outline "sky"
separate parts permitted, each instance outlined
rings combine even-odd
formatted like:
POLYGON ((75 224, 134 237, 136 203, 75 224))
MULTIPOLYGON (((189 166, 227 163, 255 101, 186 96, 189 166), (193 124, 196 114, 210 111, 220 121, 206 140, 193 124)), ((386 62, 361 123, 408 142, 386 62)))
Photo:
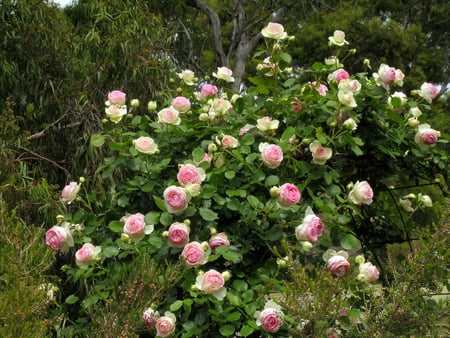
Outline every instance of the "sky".
POLYGON ((54 2, 58 4, 62 7, 64 7, 72 3, 74 1, 72 0, 53 0, 54 2))

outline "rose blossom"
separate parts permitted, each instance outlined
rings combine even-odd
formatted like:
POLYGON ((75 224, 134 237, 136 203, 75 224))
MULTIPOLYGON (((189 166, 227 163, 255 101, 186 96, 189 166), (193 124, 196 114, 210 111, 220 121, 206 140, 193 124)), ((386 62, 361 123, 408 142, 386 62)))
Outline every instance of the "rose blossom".
POLYGON ((328 87, 325 85, 321 83, 317 84, 316 80, 311 83, 313 85, 315 90, 322 96, 326 96, 327 90, 328 92, 328 87))
POLYGON ((233 106, 229 100, 222 98, 216 98, 212 100, 211 104, 211 108, 214 113, 214 117, 216 115, 221 116, 228 113, 232 111, 233 106))
POLYGON ((55 250, 59 250, 64 253, 68 252, 70 247, 74 246, 74 241, 72 236, 70 232, 67 227, 57 226, 56 225, 47 230, 45 237, 46 237, 46 245, 55 250))
POLYGON ((179 213, 185 210, 190 200, 191 196, 187 194, 183 188, 175 186, 170 186, 165 189, 163 194, 165 202, 165 205, 169 213, 179 213))
POLYGON ((179 117, 179 113, 176 109, 172 108, 164 108, 158 112, 158 121, 162 123, 170 124, 175 125, 179 125, 181 121, 179 117))
POLYGON ((348 196, 352 203, 357 204, 366 204, 368 205, 372 203, 373 193, 372 189, 368 182, 367 181, 363 181, 361 182, 357 181, 353 186, 353 187, 348 196))
POLYGON ((256 67, 257 71, 264 71, 264 75, 269 77, 274 75, 277 65, 276 63, 272 63, 270 57, 266 57, 263 61, 263 62, 258 64, 256 67))
POLYGON ((181 73, 177 73, 178 77, 184 81, 186 85, 194 85, 195 76, 194 72, 188 69, 185 69, 187 70, 183 70, 181 73))
POLYGON ((315 215, 310 206, 308 206, 305 212, 305 216, 301 224, 295 228, 295 233, 296 237, 299 241, 303 241, 316 242, 319 236, 321 236, 323 232, 324 226, 322 221, 319 217, 315 215))
POLYGON ((94 244, 89 243, 85 243, 75 254, 76 266, 77 264, 80 268, 84 268, 88 267, 89 263, 99 258, 99 255, 101 251, 101 247, 97 246, 92 245, 94 244))
POLYGON ((166 311, 165 314, 157 319, 155 324, 156 330, 156 335, 157 337, 161 337, 163 338, 172 336, 175 331, 176 325, 176 318, 174 314, 170 312, 166 311))
POLYGON ((257 119, 257 128, 261 131, 275 130, 277 129, 279 125, 279 121, 275 119, 274 121, 270 116, 266 116, 259 119, 257 119))
POLYGON ((255 128, 256 126, 251 124, 247 124, 245 125, 241 128, 239 132, 239 136, 241 137, 248 133, 251 129, 255 128))
POLYGON ((354 97, 354 93, 352 91, 348 90, 339 90, 338 93, 338 99, 340 103, 346 106, 351 107, 357 107, 357 105, 356 101, 354 97))
POLYGON ((373 73, 373 76, 378 86, 381 86, 387 90, 389 90, 390 86, 396 79, 396 73, 395 68, 391 67, 386 64, 382 63, 379 68, 377 73, 373 73))
POLYGON ((415 141, 419 146, 424 147, 428 145, 434 144, 440 136, 440 132, 431 128, 430 125, 425 123, 426 124, 421 124, 418 126, 418 130, 415 136, 415 141))
POLYGON ((180 223, 176 222, 169 227, 167 235, 168 237, 169 245, 173 247, 180 248, 184 247, 189 241, 189 238, 190 230, 189 226, 184 223, 180 223))
POLYGON ((126 100, 126 94, 120 91, 116 90, 115 90, 108 93, 108 100, 111 105, 122 106, 125 104, 126 100))
POLYGON ((377 268, 370 262, 368 262, 359 265, 359 275, 357 276, 358 280, 370 282, 372 282, 376 281, 379 277, 379 272, 377 268))
POLYGON ((189 99, 185 97, 181 96, 177 96, 179 97, 175 97, 172 101, 172 107, 181 113, 187 112, 190 108, 191 104, 189 99))
POLYGON ((216 138, 216 143, 220 145, 222 145, 223 148, 237 148, 239 144, 239 142, 237 139, 230 135, 222 135, 222 139, 216 138))
POLYGON ((227 236, 223 231, 222 233, 214 234, 210 237, 209 241, 209 245, 211 249, 212 252, 215 252, 215 249, 220 246, 228 246, 231 244, 230 243, 227 236))
POLYGON ((272 301, 268 301, 265 305, 264 310, 260 312, 260 311, 255 312, 256 324, 261 327, 266 331, 272 333, 277 332, 282 325, 284 319, 284 315, 279 305, 272 301))
POLYGON ((209 84, 204 84, 202 87, 201 91, 198 98, 201 100, 203 100, 218 93, 218 89, 215 85, 209 84))
POLYGON ((312 154, 313 158, 312 162, 316 164, 322 165, 326 163, 326 161, 332 157, 332 149, 327 147, 323 147, 318 140, 314 140, 309 146, 309 148, 312 154))
POLYGON ((282 24, 270 22, 267 26, 263 28, 261 32, 264 37, 266 38, 278 40, 284 39, 287 37, 287 33, 284 30, 284 28, 282 24))
POLYGON ((282 149, 278 145, 266 143, 260 143, 259 146, 259 151, 261 152, 261 156, 262 160, 268 167, 273 169, 278 167, 281 163, 283 159, 283 154, 282 149))
POLYGON ((339 69, 335 71, 328 76, 328 81, 332 81, 333 80, 337 81, 338 83, 342 80, 349 79, 349 73, 345 70, 343 69, 339 69))
POLYGON ((348 79, 344 79, 340 81, 338 85, 338 89, 341 91, 350 91, 355 95, 359 93, 361 89, 361 84, 358 80, 352 79, 354 80, 348 79))
POLYGON ((132 141, 135 148, 138 152, 151 155, 159 152, 158 146, 151 137, 142 136, 137 139, 132 141))
POLYGON ((234 82, 234 78, 232 76, 232 72, 229 68, 225 67, 218 67, 217 70, 217 72, 212 72, 213 76, 220 80, 224 80, 226 82, 234 82))
POLYGON ((333 34, 333 36, 328 37, 330 44, 333 44, 338 46, 342 46, 345 44, 349 44, 349 42, 345 40, 345 34, 343 31, 339 30, 335 30, 333 34))
POLYGON ((199 184, 205 179, 206 175, 203 169, 195 166, 191 164, 185 164, 181 166, 180 167, 177 175, 177 179, 180 185, 184 187, 190 183, 197 183, 199 184))
POLYGON ((205 264, 207 262, 209 254, 209 247, 206 242, 202 244, 196 241, 194 241, 185 245, 181 254, 183 258, 185 263, 190 267, 194 267, 205 264))
POLYGON ((356 121, 353 118, 349 117, 351 118, 347 118, 343 123, 343 127, 349 130, 355 130, 357 129, 357 125, 356 121))
POLYGON ((300 200, 301 198, 301 194, 298 189, 294 184, 288 183, 284 183, 279 189, 279 194, 277 200, 278 203, 281 208, 288 208, 293 205, 297 204, 300 200))
POLYGON ((389 97, 387 102, 391 109, 392 107, 393 109, 392 100, 394 98, 398 98, 400 101, 400 106, 402 106, 406 105, 408 97, 407 99, 407 95, 402 92, 395 91, 390 97, 389 97))
POLYGON ((156 325, 156 322, 159 317, 160 317, 159 312, 151 308, 147 308, 143 313, 141 317, 141 318, 143 322, 144 326, 147 330, 150 329, 156 325))
POLYGON ((426 100, 427 102, 431 104, 432 100, 438 95, 439 91, 437 87, 431 83, 428 83, 426 82, 422 84, 420 88, 419 95, 420 96, 426 100))
POLYGON ((112 105, 105 108, 105 112, 107 116, 112 122, 116 123, 116 124, 122 120, 123 116, 125 116, 127 113, 127 107, 125 106, 121 106, 119 107, 115 105, 112 105))
POLYGON ((224 286, 225 280, 223 275, 217 271, 213 269, 197 276, 195 286, 198 289, 204 291, 213 295, 216 299, 221 300, 226 296, 226 289, 224 286))
POLYGON ((344 257, 340 255, 334 255, 329 259, 327 263, 327 267, 333 276, 337 277, 341 277, 345 276, 348 272, 350 268, 350 264, 345 257, 344 257))
POLYGON ((136 213, 128 216, 122 217, 122 221, 126 222, 124 224, 123 233, 129 236, 132 240, 137 241, 141 240, 146 234, 152 233, 154 229, 154 225, 149 225, 145 224, 144 215, 140 213, 136 213))
POLYGON ((69 204, 74 200, 75 200, 79 192, 81 185, 82 184, 78 184, 75 182, 70 182, 69 184, 64 187, 61 193, 61 199, 63 202, 67 202, 69 204))

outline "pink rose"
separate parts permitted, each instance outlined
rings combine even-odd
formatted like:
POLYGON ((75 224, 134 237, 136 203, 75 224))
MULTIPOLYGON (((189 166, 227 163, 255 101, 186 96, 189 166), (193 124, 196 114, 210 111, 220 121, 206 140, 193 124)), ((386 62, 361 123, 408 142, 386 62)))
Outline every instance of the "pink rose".
POLYGON ((205 178, 206 176, 204 171, 202 168, 198 168, 195 166, 191 164, 183 164, 179 169, 177 176, 178 181, 181 186, 185 186, 189 184, 190 183, 196 183, 200 184, 205 178))
POLYGON ((173 108, 164 108, 158 112, 158 121, 162 123, 170 124, 175 125, 179 125, 181 121, 179 117, 179 111, 173 108))
POLYGON ((349 198, 353 204, 366 204, 368 205, 372 203, 373 193, 372 189, 367 181, 363 181, 361 182, 357 181, 354 185, 352 189, 349 194, 349 198))
POLYGON ((200 290, 204 291, 211 294, 219 300, 223 300, 226 294, 226 289, 224 286, 225 280, 222 274, 215 270, 212 269, 198 276, 197 277, 195 286, 200 290))
POLYGON ((134 146, 137 151, 144 154, 148 154, 150 155, 159 152, 158 146, 157 145, 151 137, 142 136, 137 139, 133 141, 134 146))
POLYGON ((205 251, 204 246, 200 243, 195 241, 189 243, 185 245, 181 254, 186 264, 190 267, 194 267, 205 264, 206 263, 208 258, 208 254, 205 251))
POLYGON ((105 112, 107 116, 112 122, 116 123, 116 124, 122 120, 123 116, 125 116, 127 113, 127 107, 125 106, 121 106, 111 105, 105 108, 105 112))
POLYGON ((63 188, 61 195, 61 200, 69 204, 74 200, 75 200, 79 192, 80 188, 81 185, 76 183, 77 182, 71 182, 63 188))
POLYGON ((312 162, 316 164, 322 165, 326 163, 327 160, 331 158, 332 154, 332 150, 331 148, 323 147, 320 143, 319 141, 315 140, 309 146, 309 148, 312 154, 313 158, 312 162))
POLYGON ((202 87, 199 97, 200 100, 203 100, 218 93, 218 89, 215 85, 209 84, 204 84, 202 87))
POLYGON ((262 160, 268 167, 273 169, 278 167, 281 163, 283 159, 283 154, 282 149, 278 145, 265 143, 260 143, 259 146, 259 151, 261 152, 261 156, 262 160))
POLYGON ((315 81, 312 83, 314 86, 316 91, 322 96, 326 96, 327 90, 328 92, 328 87, 326 85, 322 84, 319 84, 318 87, 315 81))
POLYGON ((216 113, 219 116, 221 116, 228 113, 232 110, 233 107, 230 101, 226 99, 222 98, 216 98, 212 100, 211 104, 211 108, 215 114, 216 113))
POLYGON ((263 28, 261 32, 264 37, 266 38, 278 40, 287 38, 287 34, 284 30, 284 28, 282 24, 270 22, 267 26, 263 28))
POLYGON ((219 144, 221 144, 223 148, 237 148, 239 144, 239 141, 234 137, 230 135, 223 135, 221 140, 219 140, 219 144))
POLYGON ((285 207, 289 207, 296 204, 300 201, 301 197, 301 194, 298 189, 294 184, 288 183, 284 183, 279 189, 279 194, 277 200, 277 201, 281 208, 285 207))
POLYGON ((370 262, 368 262, 360 265, 359 266, 359 272, 358 279, 363 281, 372 282, 376 281, 379 277, 379 272, 377 268, 370 262))
POLYGON ((335 30, 333 34, 333 36, 331 36, 328 38, 330 42, 330 44, 333 44, 339 46, 343 46, 344 44, 348 44, 348 41, 345 40, 345 34, 343 31, 339 30, 335 30))
POLYGON ((387 90, 389 90, 390 86, 396 79, 396 75, 395 68, 389 66, 383 63, 382 63, 378 69, 378 73, 374 73, 373 76, 377 84, 377 85, 381 86, 387 90))
POLYGON ((361 89, 361 83, 357 80, 344 79, 339 82, 338 87, 339 91, 349 91, 353 93, 355 95, 359 93, 361 89))
POLYGON ((90 243, 86 243, 75 253, 75 257, 76 263, 80 268, 84 268, 88 267, 89 263, 97 259, 98 259, 101 249, 99 246, 94 246, 94 245, 90 243))
POLYGON ((178 112, 182 113, 187 112, 190 108, 191 104, 189 99, 185 97, 181 96, 177 96, 179 97, 175 97, 172 101, 172 107, 175 108, 178 112))
POLYGON ((126 94, 120 91, 116 90, 113 91, 108 93, 108 99, 111 105, 121 106, 125 104, 126 98, 126 94))
POLYGON ((212 252, 215 252, 215 249, 220 246, 228 246, 231 244, 230 243, 226 234, 222 232, 211 236, 211 237, 209 240, 209 245, 211 249, 212 252))
POLYGON ((342 69, 339 69, 335 71, 328 76, 328 81, 336 80, 338 83, 342 80, 348 79, 350 78, 349 74, 346 70, 342 69))
POLYGON ((148 330, 152 328, 156 325, 156 322, 159 317, 159 312, 152 309, 153 308, 147 308, 143 313, 141 318, 143 322, 145 328, 148 330))
POLYGON ((275 130, 277 129, 279 125, 279 121, 275 119, 275 120, 268 116, 266 116, 257 120, 257 128, 261 131, 275 130))
POLYGON ((183 188, 175 186, 170 186, 166 188, 163 194, 165 202, 166 207, 169 213, 179 213, 183 211, 187 208, 191 196, 187 194, 183 188))
POLYGON ((357 107, 357 105, 356 101, 354 97, 354 93, 352 91, 348 90, 339 90, 338 93, 338 99, 340 103, 346 106, 351 107, 357 107))
POLYGON ((345 276, 348 272, 350 268, 350 264, 345 257, 344 257, 340 255, 334 255, 329 259, 327 263, 327 267, 333 276, 337 277, 341 277, 345 276))
POLYGON ((419 146, 424 147, 436 143, 436 142, 440 135, 440 132, 435 130, 431 128, 429 124, 420 124, 418 127, 418 131, 415 136, 415 141, 419 146))
POLYGON ((161 337, 163 338, 172 336, 174 334, 176 326, 176 318, 174 314, 170 312, 166 312, 164 316, 159 317, 156 321, 156 335, 157 337, 161 337))
POLYGON ((168 232, 168 238, 170 246, 178 248, 181 248, 185 246, 189 241, 190 228, 184 223, 174 223, 169 227, 168 232))
POLYGON ((123 232, 129 236, 129 237, 135 241, 139 241, 147 234, 153 233, 154 225, 145 225, 144 215, 140 213, 136 213, 131 215, 124 218, 125 223, 124 225, 123 232))
POLYGON ((295 232, 296 238, 301 241, 317 242, 318 237, 323 234, 324 226, 322 220, 317 216, 314 213, 310 207, 308 207, 305 212, 305 216, 301 224, 295 228, 295 232))
POLYGON ((245 125, 241 128, 239 132, 239 136, 241 137, 245 135, 252 129, 256 126, 251 124, 247 124, 245 125))
POLYGON ((420 96, 426 100, 427 102, 431 104, 432 100, 438 95, 439 91, 437 87, 431 83, 423 83, 420 88, 419 95, 420 96))
POLYGON ((282 325, 284 319, 284 315, 279 305, 272 301, 268 301, 265 305, 264 311, 258 312, 260 311, 255 312, 256 324, 262 327, 266 331, 272 333, 277 332, 282 325))
POLYGON ((57 226, 56 225, 47 230, 46 235, 46 245, 55 250, 59 250, 62 252, 66 253, 70 250, 68 249, 74 245, 73 238, 69 231, 65 227, 57 226))
POLYGON ((217 70, 217 72, 213 72, 213 76, 220 80, 224 80, 226 82, 234 82, 234 78, 232 76, 232 70, 226 67, 218 67, 217 70))

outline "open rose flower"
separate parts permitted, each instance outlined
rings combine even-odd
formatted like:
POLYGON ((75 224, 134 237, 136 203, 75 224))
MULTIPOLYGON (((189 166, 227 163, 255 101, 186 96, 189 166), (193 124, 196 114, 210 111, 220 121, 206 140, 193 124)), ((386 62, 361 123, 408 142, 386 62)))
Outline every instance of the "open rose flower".
POLYGON ((179 125, 181 121, 179 117, 179 111, 174 108, 165 108, 159 111, 158 114, 158 121, 162 123, 174 125, 179 125))
POLYGON ((326 94, 328 91, 329 90, 327 86, 321 83, 318 84, 316 81, 311 82, 311 83, 314 87, 314 89, 318 92, 320 96, 326 96, 326 94))
POLYGON ((436 143, 436 142, 440 136, 440 132, 431 128, 430 125, 425 123, 426 124, 421 124, 418 126, 418 130, 415 136, 415 141, 420 147, 424 148, 429 145, 436 143))
POLYGON ((266 38, 278 40, 284 39, 287 37, 287 33, 284 30, 284 26, 278 23, 270 22, 267 26, 263 28, 261 32, 264 37, 266 38))
POLYGON ((168 312, 165 312, 164 316, 158 317, 155 324, 156 330, 156 336, 159 337, 163 338, 170 337, 174 334, 176 327, 176 317, 173 313, 166 311, 168 312))
POLYGON ((160 316, 158 311, 156 311, 150 307, 145 310, 142 315, 141 318, 143 322, 144 327, 148 330, 154 327, 155 327, 156 323, 157 320, 160 316))
POLYGON ((224 98, 216 98, 211 101, 211 109, 214 116, 222 116, 226 114, 230 113, 233 108, 233 106, 230 101, 224 98))
POLYGON ((56 226, 56 225, 47 230, 45 237, 46 245, 55 250, 59 250, 64 253, 68 252, 70 247, 74 246, 74 241, 72 236, 68 228, 69 227, 56 226))
POLYGON ((169 227, 167 234, 169 245, 172 247, 179 248, 183 248, 189 241, 190 229, 188 225, 184 223, 180 223, 176 222, 169 227))
POLYGON ((350 78, 349 74, 346 70, 342 69, 339 69, 335 71, 328 76, 328 80, 329 82, 334 80, 335 81, 339 83, 341 80, 345 80, 350 78))
POLYGON ((220 137, 216 137, 216 143, 220 145, 222 145, 223 148, 237 148, 239 145, 239 141, 234 137, 230 135, 222 135, 220 139, 220 137))
POLYGON ((312 211, 311 207, 308 206, 305 212, 305 216, 301 224, 296 227, 295 232, 297 240, 301 241, 316 242, 318 237, 322 235, 324 229, 324 225, 321 219, 312 211))
POLYGON ((357 277, 357 279, 361 281, 365 281, 370 283, 376 281, 379 277, 379 272, 377 268, 371 262, 367 262, 359 265, 359 273, 357 277))
POLYGON ((221 300, 226 296, 226 288, 224 287, 225 279, 223 275, 219 272, 213 269, 212 269, 204 273, 198 275, 196 279, 195 287, 199 290, 212 294, 216 299, 221 300))
POLYGON ((133 144, 136 150, 141 153, 151 155, 159 152, 158 146, 153 139, 153 138, 145 136, 142 136, 137 139, 133 140, 133 144))
POLYGON ((101 247, 97 246, 92 245, 94 244, 89 243, 85 243, 75 254, 75 258, 76 266, 77 264, 80 268, 84 268, 88 267, 91 262, 98 259, 101 251, 101 247))
POLYGON ((108 100, 110 105, 122 106, 125 104, 126 100, 126 95, 124 92, 117 90, 115 90, 108 93, 108 100))
POLYGON ((183 258, 185 263, 190 267, 194 267, 205 264, 207 262, 209 254, 209 246, 206 242, 202 243, 195 241, 189 243, 185 245, 181 254, 183 258))
POLYGON ((189 99, 183 96, 177 96, 179 97, 175 97, 172 101, 172 107, 176 109, 178 112, 183 113, 187 112, 190 108, 191 104, 189 99))
POLYGON ((146 234, 152 233, 154 229, 154 225, 147 225, 145 222, 144 215, 140 213, 136 213, 128 216, 123 217, 122 220, 124 223, 123 233, 129 236, 132 240, 137 241, 141 240, 146 234))
POLYGON ((220 246, 228 246, 231 244, 230 243, 227 236, 224 232, 220 233, 211 235, 210 239, 209 240, 209 245, 211 249, 211 250, 214 254, 216 248, 220 246))
POLYGON ((261 153, 261 158, 262 160, 268 167, 273 169, 278 167, 281 163, 283 159, 283 154, 282 149, 278 145, 266 143, 260 143, 259 146, 259 150, 261 153))
POLYGON ((390 88, 390 85, 393 84, 396 79, 396 73, 395 68, 391 67, 386 64, 382 63, 379 67, 379 68, 377 73, 373 73, 373 76, 375 80, 377 85, 381 86, 387 90, 391 89, 390 88))
POLYGON ((110 105, 105 108, 105 112, 108 118, 113 122, 117 124, 117 123, 121 121, 123 117, 127 114, 127 106, 123 105, 123 106, 110 105))
POLYGON ((170 186, 165 189, 163 194, 166 207, 169 213, 180 213, 186 209, 191 198, 191 196, 181 187, 174 186, 170 186))
POLYGON ((222 80, 229 83, 232 82, 234 82, 234 78, 232 76, 232 72, 229 68, 225 67, 218 67, 217 70, 217 72, 213 72, 213 76, 220 80, 222 80))
POLYGON ((268 301, 265 305, 264 310, 255 312, 256 324, 262 327, 266 332, 274 333, 278 331, 283 324, 284 319, 284 315, 279 305, 272 301, 268 301))
POLYGON ((180 167, 177 176, 178 183, 182 186, 186 186, 191 183, 195 183, 200 184, 206 177, 205 171, 201 168, 199 168, 191 164, 185 164, 181 166, 180 167))
POLYGON ((339 46, 343 46, 345 44, 349 44, 349 42, 345 40, 345 32, 344 32, 340 30, 335 30, 333 34, 333 36, 328 37, 328 40, 331 42, 329 43, 335 45, 339 46))
POLYGON ((363 181, 361 182, 357 181, 353 186, 353 187, 348 196, 351 202, 358 205, 362 204, 366 204, 368 205, 372 203, 373 193, 373 191, 371 187, 367 181, 363 181))
POLYGON ((268 116, 266 116, 257 120, 257 128, 261 131, 275 130, 277 129, 279 125, 279 121, 275 119, 275 120, 268 116))
POLYGON ((320 143, 319 141, 315 140, 309 146, 309 148, 312 154, 313 159, 312 160, 313 163, 321 165, 325 164, 327 160, 329 160, 332 156, 332 150, 331 148, 323 147, 320 143))
POLYGON ((420 88, 419 95, 429 103, 431 104, 433 99, 436 98, 439 92, 439 90, 436 86, 431 83, 428 83, 426 82, 422 84, 420 88))
POLYGON ((350 267, 350 264, 346 258, 346 257, 337 254, 328 259, 327 266, 328 269, 334 277, 342 277, 346 275, 349 271, 350 267))
POLYGON ((209 97, 216 95, 218 92, 218 88, 214 85, 206 83, 206 84, 203 85, 199 94, 198 95, 198 99, 200 100, 204 100, 208 98, 209 97))
POLYGON ((300 201, 301 197, 301 194, 297 187, 293 184, 289 183, 286 183, 279 187, 279 193, 277 199, 278 204, 281 208, 285 208, 287 209, 291 206, 296 204, 300 201))
POLYGON ((64 187, 61 193, 61 201, 65 202, 69 204, 74 200, 75 200, 80 190, 81 185, 76 182, 70 182, 69 184, 64 187))
POLYGON ((184 70, 180 73, 177 73, 177 75, 180 79, 184 81, 184 83, 190 86, 194 85, 195 77, 195 76, 194 72, 188 69, 184 70))

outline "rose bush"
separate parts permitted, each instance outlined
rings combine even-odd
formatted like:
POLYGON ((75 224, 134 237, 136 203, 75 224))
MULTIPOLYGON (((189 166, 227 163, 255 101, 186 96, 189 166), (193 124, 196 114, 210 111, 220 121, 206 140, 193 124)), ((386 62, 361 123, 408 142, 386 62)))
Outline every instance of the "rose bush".
POLYGON ((322 293, 337 295, 335 300, 353 309, 354 319, 340 329, 358 331, 366 309, 373 293, 386 277, 382 272, 382 259, 371 245, 383 238, 376 230, 384 226, 386 205, 392 204, 392 190, 420 179, 433 182, 439 174, 444 180, 447 155, 439 146, 449 138, 425 124, 433 91, 426 87, 411 96, 390 93, 391 88, 400 89, 405 74, 383 63, 375 74, 366 61, 360 74, 349 74, 339 60, 349 43, 343 31, 336 31, 329 40, 335 54, 323 62, 317 62, 309 69, 293 68, 287 48, 291 39, 280 24, 271 23, 261 31, 267 39, 266 48, 256 52, 255 61, 261 64, 270 59, 270 77, 266 67, 256 67, 259 73, 248 78, 245 92, 233 93, 227 87, 234 80, 230 68, 220 67, 209 77, 198 79, 192 70, 184 70, 174 75, 174 87, 164 101, 148 103, 146 112, 138 105, 126 106, 125 96, 112 91, 108 98, 103 132, 91 136, 92 146, 105 148, 106 155, 95 176, 85 180, 86 192, 70 195, 71 211, 64 216, 65 222, 84 224, 82 230, 48 231, 47 245, 56 250, 71 244, 77 249, 85 242, 101 245, 100 259, 92 259, 87 268, 79 269, 69 259, 64 266, 65 279, 89 287, 65 296, 64 306, 79 304, 77 315, 84 319, 74 326, 81 332, 102 316, 92 309, 98 305, 111 306, 111 300, 122 295, 129 302, 139 292, 147 292, 141 308, 133 309, 135 333, 185 337, 227 336, 277 333, 278 337, 299 336, 334 328, 337 319, 332 317, 300 319, 289 305, 290 283, 296 283, 301 272, 304 279, 322 276, 338 289, 305 292, 295 297, 301 308, 313 310, 329 304, 320 303, 322 293), (138 266, 146 257, 163 266, 160 273, 118 294, 114 287, 132 278, 131 267, 138 266), (325 260, 319 259, 325 251, 345 249, 350 253, 348 257, 336 255, 325 260), (368 261, 356 260, 355 255, 363 253, 368 261))

